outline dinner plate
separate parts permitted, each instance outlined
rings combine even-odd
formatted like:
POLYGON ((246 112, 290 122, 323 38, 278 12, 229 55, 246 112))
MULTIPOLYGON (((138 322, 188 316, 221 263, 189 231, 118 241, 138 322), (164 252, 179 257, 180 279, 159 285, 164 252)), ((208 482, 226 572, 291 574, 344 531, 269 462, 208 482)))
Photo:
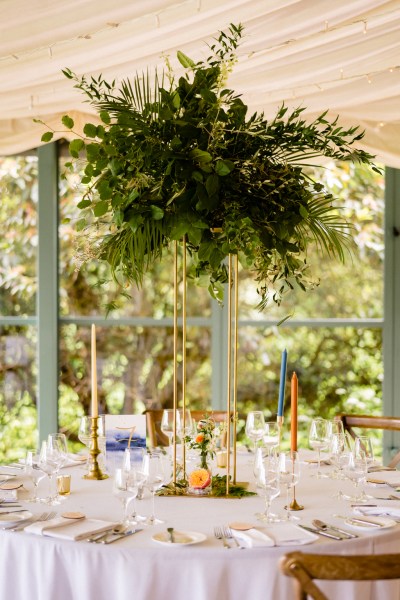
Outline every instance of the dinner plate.
POLYGON ((196 544, 200 543, 206 540, 207 536, 203 533, 191 531, 180 531, 174 530, 173 535, 175 541, 171 543, 170 534, 166 531, 159 532, 153 535, 152 538, 155 542, 172 547, 176 547, 180 546, 196 544))
POLYGON ((32 513, 28 511, 22 511, 20 512, 11 512, 8 514, 0 512, 0 526, 10 526, 15 525, 19 523, 32 517, 32 513))
MULTIPOLYGON (((363 524, 359 523, 355 523, 351 518, 345 521, 346 525, 354 529, 361 530, 371 530, 369 531, 381 529, 391 528, 397 525, 396 521, 389 518, 370 516, 368 515, 364 518, 377 524, 380 527, 377 527, 366 522, 363 524)), ((360 516, 355 518, 363 519, 364 517, 360 516)))

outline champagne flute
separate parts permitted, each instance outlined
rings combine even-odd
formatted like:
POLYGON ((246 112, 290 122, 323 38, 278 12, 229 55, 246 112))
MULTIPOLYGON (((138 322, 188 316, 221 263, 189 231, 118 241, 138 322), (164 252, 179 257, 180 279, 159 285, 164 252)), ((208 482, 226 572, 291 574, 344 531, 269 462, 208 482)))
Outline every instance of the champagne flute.
POLYGON ((255 513, 258 520, 268 523, 277 522, 281 520, 277 515, 271 512, 272 501, 280 494, 279 479, 279 464, 277 456, 275 452, 271 452, 267 457, 262 460, 257 471, 257 486, 262 489, 264 493, 265 509, 263 513, 255 513))
POLYGON ((323 476, 320 469, 321 463, 321 450, 327 449, 329 443, 328 430, 328 424, 326 420, 319 417, 312 420, 309 435, 309 443, 310 447, 317 450, 318 454, 318 465, 316 477, 321 479, 323 476))
POLYGON ((297 452, 290 452, 288 453, 281 453, 279 456, 279 480, 286 488, 286 521, 296 521, 300 519, 290 514, 290 490, 295 487, 299 480, 300 476, 300 460, 297 452))
POLYGON ((254 443, 254 455, 256 454, 257 442, 263 438, 265 431, 265 423, 264 414, 260 411, 252 411, 247 414, 245 430, 246 434, 254 443))

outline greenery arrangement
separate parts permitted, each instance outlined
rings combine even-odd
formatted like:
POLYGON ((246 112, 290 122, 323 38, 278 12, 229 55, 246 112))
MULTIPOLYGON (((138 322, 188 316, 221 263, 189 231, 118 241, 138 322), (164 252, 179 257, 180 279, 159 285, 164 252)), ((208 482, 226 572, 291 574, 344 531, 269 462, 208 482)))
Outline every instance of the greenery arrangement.
MULTIPOLYGON (((226 87, 226 80, 236 61, 236 51, 243 33, 242 25, 232 25, 210 46, 211 54, 205 61, 194 62, 180 51, 177 56, 186 72, 176 80, 168 62, 163 76, 156 73, 152 84, 148 73, 123 82, 119 88, 102 78, 78 77, 67 68, 64 72, 87 97, 98 113, 101 124, 86 123, 83 133, 70 142, 70 153, 74 160, 67 165, 72 169, 75 161, 83 161, 84 173, 81 182, 88 187, 78 206, 83 212, 77 228, 91 237, 88 258, 95 256, 109 263, 114 277, 123 286, 130 282, 141 285, 146 271, 174 240, 186 239, 191 259, 189 276, 201 282, 206 280, 212 296, 222 301, 224 284, 227 280, 226 256, 237 254, 242 265, 254 273, 262 310, 271 296, 278 304, 284 292, 296 283, 304 290, 314 284, 308 275, 307 248, 312 243, 328 255, 343 260, 345 251, 352 243, 345 218, 332 205, 332 196, 321 183, 307 176, 304 166, 313 158, 323 156, 335 159, 370 164, 373 156, 352 146, 364 136, 357 128, 343 129, 336 119, 328 122, 325 111, 310 124, 302 119, 302 107, 289 113, 284 105, 270 122, 261 114, 247 115, 248 109, 238 94, 226 87)), ((73 132, 74 122, 67 114, 62 120, 65 127, 73 132)), ((41 139, 45 142, 52 140, 53 132, 48 130, 41 139)))
MULTIPOLYGON (((187 493, 188 483, 186 479, 180 479, 175 484, 172 482, 162 487, 156 494, 161 496, 172 495, 174 496, 179 495, 186 495, 187 493)), ((226 497, 226 475, 220 476, 219 474, 212 476, 212 486, 210 496, 213 497, 226 497)), ((229 497, 238 498, 257 495, 257 493, 249 491, 243 485, 230 483, 229 490, 229 497)))

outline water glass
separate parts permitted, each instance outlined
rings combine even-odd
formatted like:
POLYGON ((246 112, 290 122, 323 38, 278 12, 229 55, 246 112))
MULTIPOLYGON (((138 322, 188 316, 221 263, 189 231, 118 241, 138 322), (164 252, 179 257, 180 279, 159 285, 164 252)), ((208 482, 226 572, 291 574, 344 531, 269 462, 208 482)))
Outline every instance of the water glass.
POLYGON ((310 428, 309 437, 309 444, 312 449, 317 450, 318 454, 318 465, 316 477, 321 479, 323 476, 320 468, 321 464, 321 450, 327 450, 329 443, 329 439, 328 422, 324 419, 319 417, 312 420, 310 428))

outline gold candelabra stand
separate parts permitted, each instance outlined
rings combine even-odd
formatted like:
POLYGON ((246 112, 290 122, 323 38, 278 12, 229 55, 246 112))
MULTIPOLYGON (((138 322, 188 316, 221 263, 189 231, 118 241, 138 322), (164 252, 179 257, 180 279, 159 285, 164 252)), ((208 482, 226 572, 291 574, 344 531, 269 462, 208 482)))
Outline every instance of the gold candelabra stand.
POLYGON ((90 437, 91 441, 89 453, 89 469, 88 473, 84 475, 84 479, 97 480, 102 480, 108 478, 107 474, 103 473, 98 463, 98 456, 101 452, 99 448, 98 441, 98 417, 90 417, 91 421, 91 435, 90 437))

